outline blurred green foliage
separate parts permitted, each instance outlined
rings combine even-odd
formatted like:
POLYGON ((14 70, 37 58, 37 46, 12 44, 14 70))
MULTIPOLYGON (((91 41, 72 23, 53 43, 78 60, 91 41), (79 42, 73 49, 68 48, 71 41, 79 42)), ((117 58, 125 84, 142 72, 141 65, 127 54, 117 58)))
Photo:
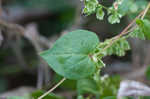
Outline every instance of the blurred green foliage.
POLYGON ((101 77, 101 81, 99 83, 95 82, 96 81, 90 78, 78 80, 77 87, 77 89, 79 96, 86 94, 91 94, 97 97, 94 99, 98 99, 100 98, 102 99, 107 96, 113 96, 117 95, 117 91, 119 87, 120 81, 120 77, 116 75, 116 76, 111 77, 107 76, 101 77))
POLYGON ((148 66, 145 73, 147 79, 150 80, 150 66, 148 66))
POLYGON ((5 78, 1 77, 0 78, 0 93, 6 91, 8 86, 8 82, 5 78))
POLYGON ((11 3, 11 5, 15 6, 19 6, 29 9, 33 8, 31 9, 46 9, 53 12, 61 11, 68 8, 68 7, 72 7, 71 6, 69 2, 69 0, 12 0, 11 3))
POLYGON ((137 26, 138 24, 139 30, 139 31, 143 33, 146 39, 146 40, 150 40, 150 21, 146 19, 142 20, 141 19, 137 19, 136 22, 137 26))

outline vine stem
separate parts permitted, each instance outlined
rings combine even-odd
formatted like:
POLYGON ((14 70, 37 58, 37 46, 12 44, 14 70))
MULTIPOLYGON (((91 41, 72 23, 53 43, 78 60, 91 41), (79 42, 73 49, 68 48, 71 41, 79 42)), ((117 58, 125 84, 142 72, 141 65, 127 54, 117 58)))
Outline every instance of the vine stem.
MULTIPOLYGON (((107 45, 102 51, 105 51, 106 49, 109 48, 110 46, 112 46, 113 43, 115 43, 121 37, 126 34, 130 32, 127 31, 129 28, 132 27, 132 25, 136 22, 136 19, 137 19, 141 17, 141 19, 143 19, 148 11, 148 9, 150 8, 150 1, 145 10, 140 13, 119 35, 115 36, 110 44, 107 45), (141 16, 142 16, 142 17, 141 16)), ((131 28, 132 29, 132 28, 131 28)), ((130 31, 130 30, 129 30, 130 31)))
MULTIPOLYGON (((148 10, 150 7, 150 2, 147 7, 143 13, 143 16, 142 14, 141 19, 144 19, 145 16, 148 11, 148 10)), ((137 29, 137 25, 135 25, 135 26, 130 29, 130 30, 125 33, 126 34, 132 32, 136 27, 137 29)))
POLYGON ((98 52, 96 55, 102 54, 100 53, 103 52, 108 48, 112 46, 112 44, 119 40, 120 37, 130 32, 126 31, 135 23, 136 19, 140 18, 143 14, 145 12, 143 11, 129 24, 119 35, 118 35, 111 39, 112 40, 111 43, 110 43, 105 47, 103 47, 105 48, 101 50, 103 51, 98 52))
POLYGON ((38 98, 38 99, 42 99, 43 98, 53 91, 54 90, 66 80, 66 78, 64 78, 60 81, 53 87, 48 91, 38 98))
POLYGON ((142 17, 140 18, 143 19, 144 19, 145 16, 148 11, 148 10, 150 7, 150 1, 144 12, 142 17))

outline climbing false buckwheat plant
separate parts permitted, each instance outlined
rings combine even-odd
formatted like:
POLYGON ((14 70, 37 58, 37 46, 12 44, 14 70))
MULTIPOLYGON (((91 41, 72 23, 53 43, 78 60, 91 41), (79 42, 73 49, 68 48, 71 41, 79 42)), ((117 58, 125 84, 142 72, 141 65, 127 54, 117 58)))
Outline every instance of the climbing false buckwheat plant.
MULTIPOLYGON (((139 7, 134 0, 117 0, 109 7, 103 6, 105 5, 100 4, 98 0, 81 0, 83 1, 80 1, 84 3, 84 7, 82 13, 83 13, 88 16, 92 14, 95 14, 97 19, 99 20, 103 20, 107 12, 108 20, 108 22, 112 24, 119 23, 121 18, 126 15, 130 13, 136 12, 135 10, 141 9, 142 10, 139 14, 121 33, 116 36, 109 39, 107 39, 103 42, 101 42, 96 34, 96 33, 86 30, 76 30, 68 33, 59 38, 54 44, 53 47, 46 51, 40 53, 40 55, 49 65, 56 73, 64 77, 60 82, 49 91, 40 97, 38 98, 41 99, 56 88, 57 87, 66 79, 70 79, 78 81, 77 82, 77 87, 78 99, 84 99, 83 93, 91 93, 95 94, 96 99, 99 99, 100 95, 105 91, 102 87, 106 86, 107 87, 112 85, 108 82, 113 82, 113 79, 109 80, 109 76, 101 77, 100 76, 100 72, 103 67, 105 67, 105 63, 102 60, 103 57, 110 55, 124 56, 126 52, 126 51, 130 50, 130 46, 127 40, 129 37, 133 37, 138 38, 144 40, 150 40, 150 23, 149 19, 144 18, 150 6, 150 2, 147 6, 144 6, 144 10, 143 11, 140 5, 139 7), (135 8, 133 9, 129 8, 131 7, 135 8)), ((113 93, 117 93, 117 89, 116 88, 113 93)), ((107 98, 110 99, 117 99, 115 98, 107 98)), ((106 0, 101 0, 101 2, 105 1, 106 0)), ((89 98, 85 98, 87 99, 91 99, 89 98)))

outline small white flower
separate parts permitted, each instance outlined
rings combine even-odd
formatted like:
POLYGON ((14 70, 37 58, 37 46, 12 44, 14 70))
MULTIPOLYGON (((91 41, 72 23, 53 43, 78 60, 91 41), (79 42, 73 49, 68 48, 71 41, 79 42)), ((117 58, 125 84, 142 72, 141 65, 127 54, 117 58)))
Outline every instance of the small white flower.
POLYGON ((107 74, 105 74, 105 75, 101 77, 101 81, 103 81, 110 76, 107 74))
POLYGON ((95 54, 94 56, 93 54, 92 58, 94 62, 98 62, 98 60, 95 54))

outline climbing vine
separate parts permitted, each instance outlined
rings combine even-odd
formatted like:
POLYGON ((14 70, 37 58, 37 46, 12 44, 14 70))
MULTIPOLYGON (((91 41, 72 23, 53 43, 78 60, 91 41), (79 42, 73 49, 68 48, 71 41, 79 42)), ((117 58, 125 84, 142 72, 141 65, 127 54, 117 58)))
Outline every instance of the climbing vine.
MULTIPOLYGON (((109 7, 107 7, 103 5, 97 0, 81 0, 84 4, 83 13, 88 16, 92 14, 96 14, 96 18, 100 20, 103 20, 107 12, 107 14, 109 23, 113 24, 118 23, 119 23, 121 18, 127 14, 135 12, 139 9, 141 9, 141 10, 141 11, 137 17, 119 34, 113 38, 107 39, 103 42, 100 41, 96 34, 96 33, 90 31, 84 30, 76 30, 68 33, 59 38, 54 44, 52 48, 46 51, 40 53, 40 55, 49 65, 56 73, 64 77, 64 79, 53 88, 49 91, 40 97, 38 98, 41 99, 56 88, 58 86, 66 79, 78 80, 77 81, 77 85, 78 99, 89 99, 93 96, 88 96, 88 98, 84 98, 83 94, 86 93, 91 93, 95 94, 96 99, 99 99, 104 91, 103 86, 107 87, 111 85, 110 82, 117 81, 107 76, 103 77, 100 76, 100 72, 103 67, 105 67, 105 63, 102 60, 103 57, 110 55, 124 56, 126 52, 127 51, 131 49, 127 39, 131 37, 140 38, 138 39, 146 40, 150 40, 150 23, 149 19, 146 19, 145 16, 147 13, 150 6, 150 2, 146 8, 143 4, 144 7, 139 6, 137 2, 133 0, 117 0, 109 7), (144 8, 146 9, 142 10, 144 8), (131 8, 132 5, 132 10, 131 8)), ((113 97, 109 98, 104 98, 107 99, 117 99, 113 97)), ((117 91, 117 86, 113 89, 116 89, 114 93, 117 91)))

